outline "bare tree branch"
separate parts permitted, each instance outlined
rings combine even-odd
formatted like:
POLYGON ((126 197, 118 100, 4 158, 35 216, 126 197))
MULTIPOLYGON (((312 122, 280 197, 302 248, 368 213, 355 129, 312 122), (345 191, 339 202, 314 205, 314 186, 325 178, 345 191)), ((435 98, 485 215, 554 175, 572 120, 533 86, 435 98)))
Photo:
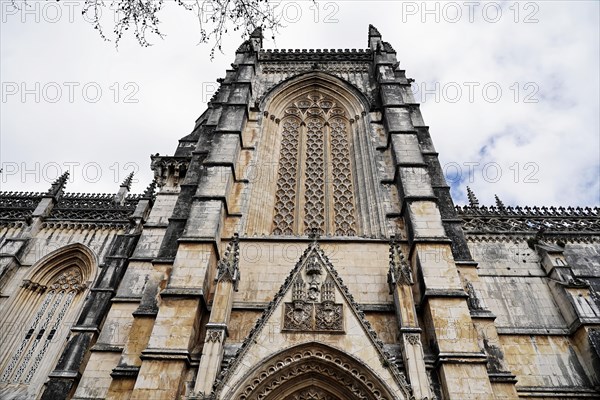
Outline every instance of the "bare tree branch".
MULTIPOLYGON (((82 14, 98 32, 101 38, 107 41, 114 41, 117 48, 122 38, 131 31, 139 45, 143 47, 151 46, 152 37, 165 38, 160 26, 159 13, 163 10, 163 6, 168 3, 176 4, 188 11, 194 12, 199 24, 199 42, 212 45, 210 55, 213 60, 216 50, 222 51, 223 36, 230 28, 235 32, 240 32, 241 37, 247 37, 256 27, 261 27, 264 32, 270 32, 273 38, 281 26, 281 16, 276 15, 274 8, 267 0, 177 0, 168 1, 158 0, 84 0, 82 14), (102 20, 102 16, 112 12, 115 16, 112 36, 106 33, 104 25, 108 19, 102 20)), ((28 0, 11 0, 13 5, 18 8, 20 4, 26 5, 28 0)))

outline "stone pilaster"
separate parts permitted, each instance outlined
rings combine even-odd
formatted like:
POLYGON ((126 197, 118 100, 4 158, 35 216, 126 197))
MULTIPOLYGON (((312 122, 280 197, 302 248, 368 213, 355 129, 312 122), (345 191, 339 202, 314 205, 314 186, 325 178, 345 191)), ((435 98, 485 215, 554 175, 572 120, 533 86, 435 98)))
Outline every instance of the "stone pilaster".
POLYGON ((92 345, 96 340, 103 326, 104 321, 111 304, 111 300, 125 272, 129 258, 133 252, 139 236, 139 231, 128 234, 122 234, 117 236, 109 253, 106 257, 99 275, 91 288, 88 296, 85 300, 79 317, 71 329, 71 333, 64 350, 54 370, 50 375, 41 399, 47 400, 68 398, 73 389, 80 378, 80 374, 89 360, 86 356, 92 345))
POLYGON ((209 321, 206 327, 205 340, 194 390, 196 396, 208 396, 211 392, 223 358, 223 346, 227 336, 233 301, 233 293, 237 288, 239 280, 239 269, 238 265, 239 251, 238 237, 235 235, 228 247, 223 257, 219 263, 216 280, 216 287, 209 321))
POLYGON ((392 239, 390 246, 390 269, 388 273, 388 282, 393 298, 399 324, 400 340, 405 368, 415 399, 430 399, 432 395, 426 369, 423 348, 421 341, 421 332, 414 303, 412 287, 414 282, 412 269, 402 253, 398 244, 392 239))

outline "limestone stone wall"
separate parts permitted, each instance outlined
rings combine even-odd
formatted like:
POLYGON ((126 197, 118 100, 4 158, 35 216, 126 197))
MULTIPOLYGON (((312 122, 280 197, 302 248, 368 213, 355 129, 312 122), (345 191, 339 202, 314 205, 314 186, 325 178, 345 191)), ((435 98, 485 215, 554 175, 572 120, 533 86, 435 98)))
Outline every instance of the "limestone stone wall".
POLYGON ((582 396, 588 396, 598 377, 594 359, 594 336, 579 323, 592 323, 598 319, 597 275, 600 271, 599 244, 568 241, 564 247, 564 262, 560 253, 543 257, 540 252, 529 247, 524 238, 512 238, 498 235, 494 238, 481 238, 471 237, 468 242, 471 253, 478 264, 476 271, 478 278, 473 280, 474 293, 482 309, 489 310, 495 317, 494 323, 499 335, 486 338, 485 347, 496 346, 503 349, 506 366, 516 377, 518 395, 525 397, 531 396, 540 397, 552 390, 554 396, 570 396, 578 392, 582 396), (561 279, 547 266, 572 270, 574 276, 561 279))

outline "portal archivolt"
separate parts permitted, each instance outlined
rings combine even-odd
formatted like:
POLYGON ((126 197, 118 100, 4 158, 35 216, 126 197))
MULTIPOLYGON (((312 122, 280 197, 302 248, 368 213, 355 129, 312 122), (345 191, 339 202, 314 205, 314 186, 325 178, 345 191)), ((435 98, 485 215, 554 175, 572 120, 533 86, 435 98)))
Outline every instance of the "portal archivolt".
POLYGON ((313 342, 294 347, 280 353, 261 363, 261 367, 256 369, 241 382, 235 385, 238 389, 224 397, 228 399, 253 400, 280 400, 284 399, 303 400, 344 400, 367 399, 371 400, 396 398, 385 385, 368 367, 352 357, 338 350, 320 343, 313 342))

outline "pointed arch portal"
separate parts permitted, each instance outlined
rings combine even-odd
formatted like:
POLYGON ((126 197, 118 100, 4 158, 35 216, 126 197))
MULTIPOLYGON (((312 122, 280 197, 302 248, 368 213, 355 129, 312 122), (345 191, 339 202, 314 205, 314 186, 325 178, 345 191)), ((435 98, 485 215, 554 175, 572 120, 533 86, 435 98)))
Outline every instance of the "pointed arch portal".
POLYGON ((399 398, 387 386, 369 367, 349 354, 319 342, 310 342, 289 348, 278 353, 260 363, 261 367, 253 370, 239 381, 230 392, 222 398, 226 399, 253 400, 358 400, 395 399, 399 398))

